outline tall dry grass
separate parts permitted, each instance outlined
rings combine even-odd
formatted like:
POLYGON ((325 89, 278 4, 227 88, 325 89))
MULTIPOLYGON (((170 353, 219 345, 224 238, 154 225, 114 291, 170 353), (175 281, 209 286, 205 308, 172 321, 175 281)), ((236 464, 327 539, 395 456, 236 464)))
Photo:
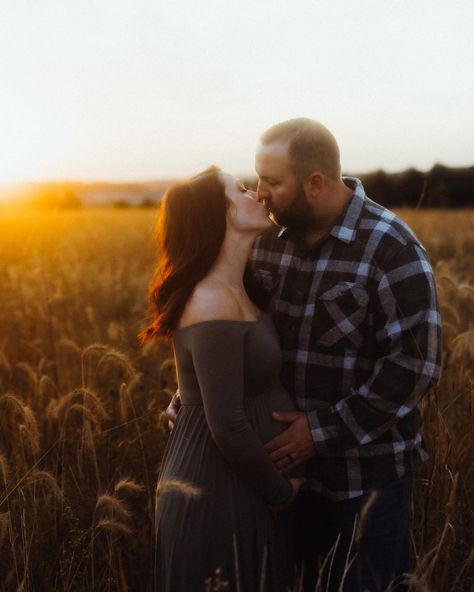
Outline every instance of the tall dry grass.
MULTIPOLYGON (((161 414, 175 387, 173 363, 166 345, 139 348, 136 339, 146 307, 146 287, 155 262, 150 237, 156 213, 148 211, 85 211, 50 215, 0 214, 0 283, 2 287, 0 313, 0 590, 78 591, 83 590, 151 590, 153 573, 153 506, 157 475, 167 436, 166 422, 161 414)), ((417 472, 414 499, 413 550, 414 568, 410 576, 412 591, 467 591, 473 588, 474 415, 473 410, 474 351, 474 212, 405 212, 401 212, 426 245, 435 268, 444 322, 443 375, 440 385, 425 400, 425 434, 433 456, 417 472)), ((218 573, 209 575, 207 589, 226 589, 218 573)))

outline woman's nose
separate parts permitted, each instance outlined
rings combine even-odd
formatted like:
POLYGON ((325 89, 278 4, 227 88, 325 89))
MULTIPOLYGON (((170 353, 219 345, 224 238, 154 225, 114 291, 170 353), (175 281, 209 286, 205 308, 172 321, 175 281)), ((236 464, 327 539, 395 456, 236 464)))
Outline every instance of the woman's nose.
POLYGON ((256 201, 259 201, 257 192, 249 190, 248 192, 252 199, 256 201))

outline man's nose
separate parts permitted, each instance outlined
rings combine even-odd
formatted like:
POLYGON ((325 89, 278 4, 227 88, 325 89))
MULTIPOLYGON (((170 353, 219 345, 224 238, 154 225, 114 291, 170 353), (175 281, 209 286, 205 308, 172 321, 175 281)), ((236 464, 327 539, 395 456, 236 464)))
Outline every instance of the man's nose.
POLYGON ((256 193, 257 197, 256 198, 258 202, 261 202, 268 198, 268 191, 265 190, 263 184, 259 181, 257 187, 257 189, 256 193))

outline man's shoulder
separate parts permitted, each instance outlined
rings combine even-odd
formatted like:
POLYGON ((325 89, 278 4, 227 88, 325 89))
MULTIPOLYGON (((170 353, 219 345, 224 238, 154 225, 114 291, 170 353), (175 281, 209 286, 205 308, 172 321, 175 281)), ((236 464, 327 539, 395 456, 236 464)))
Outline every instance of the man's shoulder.
POLYGON ((389 256, 400 251, 409 245, 418 247, 425 251, 424 247, 414 232, 406 222, 395 213, 374 201, 366 197, 361 217, 359 221, 358 228, 359 239, 365 242, 372 241, 377 251, 385 253, 389 256))

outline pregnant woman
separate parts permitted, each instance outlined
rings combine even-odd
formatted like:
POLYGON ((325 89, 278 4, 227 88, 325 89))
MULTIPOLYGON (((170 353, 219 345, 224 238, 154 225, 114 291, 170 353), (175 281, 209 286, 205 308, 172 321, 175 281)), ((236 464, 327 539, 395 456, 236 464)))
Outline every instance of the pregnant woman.
POLYGON ((172 339, 176 359, 181 406, 166 449, 159 477, 156 505, 156 590, 173 592, 205 590, 205 580, 220 570, 221 578, 229 582, 229 589, 243 592, 288 590, 290 578, 285 551, 285 534, 277 513, 290 504, 302 484, 301 477, 288 478, 278 473, 262 445, 284 430, 284 426, 271 419, 273 409, 294 410, 294 404, 279 382, 281 356, 278 339, 270 317, 262 313, 249 298, 243 286, 244 270, 253 240, 272 224, 263 205, 233 177, 212 168, 186 182, 173 185, 168 191, 161 207, 157 230, 160 247, 160 262, 150 289, 154 320, 142 337, 153 339, 160 337, 172 339))

